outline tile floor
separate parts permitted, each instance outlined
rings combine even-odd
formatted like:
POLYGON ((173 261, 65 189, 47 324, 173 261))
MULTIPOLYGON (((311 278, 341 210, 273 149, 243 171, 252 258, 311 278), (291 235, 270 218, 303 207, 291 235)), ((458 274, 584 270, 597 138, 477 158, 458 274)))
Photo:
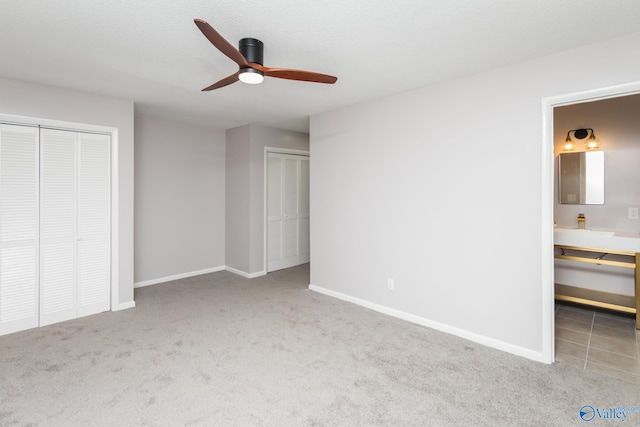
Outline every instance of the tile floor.
POLYGON ((581 368, 598 372, 605 375, 623 379, 640 385, 640 331, 635 329, 635 315, 622 313, 563 302, 556 301, 555 312, 555 338, 556 362, 561 363, 567 363, 581 368))

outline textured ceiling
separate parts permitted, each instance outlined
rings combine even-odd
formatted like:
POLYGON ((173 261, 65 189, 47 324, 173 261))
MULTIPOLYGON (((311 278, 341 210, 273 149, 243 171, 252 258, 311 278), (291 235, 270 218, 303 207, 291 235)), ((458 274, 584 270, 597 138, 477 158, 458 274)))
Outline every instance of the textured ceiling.
POLYGON ((566 50, 566 49, 640 31, 640 1, 634 0, 324 0, 0 0, 0 77, 38 83, 133 100, 138 113, 227 129, 251 122, 307 132, 309 115, 566 50), (267 78, 263 84, 254 86, 238 83, 208 93, 199 90, 236 71, 238 67, 205 39, 193 22, 194 17, 204 19, 235 46, 243 36, 263 40, 265 66, 305 69, 338 76, 338 83, 331 85, 267 78))

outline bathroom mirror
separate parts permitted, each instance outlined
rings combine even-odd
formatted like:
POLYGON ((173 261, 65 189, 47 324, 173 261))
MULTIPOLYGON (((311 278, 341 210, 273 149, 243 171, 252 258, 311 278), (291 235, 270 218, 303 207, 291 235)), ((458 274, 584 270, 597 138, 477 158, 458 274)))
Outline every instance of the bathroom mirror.
POLYGON ((590 151, 588 152, 581 152, 561 153, 558 158, 559 176, 559 202, 562 204, 604 204, 604 151, 590 151))

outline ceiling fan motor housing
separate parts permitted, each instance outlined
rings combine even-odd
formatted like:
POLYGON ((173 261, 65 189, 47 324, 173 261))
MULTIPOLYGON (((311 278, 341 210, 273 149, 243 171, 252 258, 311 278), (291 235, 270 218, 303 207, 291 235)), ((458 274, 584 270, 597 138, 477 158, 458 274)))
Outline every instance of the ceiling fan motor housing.
POLYGON ((257 63, 263 66, 263 44, 260 40, 252 38, 242 38, 239 43, 239 50, 241 54, 245 57, 248 62, 253 63, 257 63))

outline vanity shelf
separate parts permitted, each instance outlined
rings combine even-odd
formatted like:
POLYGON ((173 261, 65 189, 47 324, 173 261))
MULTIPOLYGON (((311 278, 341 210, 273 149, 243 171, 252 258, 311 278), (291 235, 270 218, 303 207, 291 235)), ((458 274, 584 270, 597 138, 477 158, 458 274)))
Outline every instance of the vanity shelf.
POLYGON ((583 298, 576 297, 555 293, 555 300, 567 301, 630 313, 636 313, 636 328, 640 330, 640 275, 639 271, 640 267, 640 253, 631 251, 595 248, 560 244, 555 244, 555 248, 560 249, 561 254, 555 254, 555 258, 564 260, 625 268, 631 268, 635 270, 635 307, 631 307, 583 298), (572 255, 567 254, 567 252, 578 252, 572 255), (611 259, 612 254, 617 259, 611 259))

